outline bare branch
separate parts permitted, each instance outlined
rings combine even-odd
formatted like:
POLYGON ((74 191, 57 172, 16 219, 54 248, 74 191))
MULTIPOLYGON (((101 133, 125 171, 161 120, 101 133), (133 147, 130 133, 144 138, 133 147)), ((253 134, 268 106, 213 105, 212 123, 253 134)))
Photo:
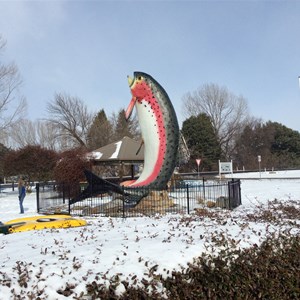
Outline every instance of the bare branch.
POLYGON ((217 135, 225 157, 230 156, 235 135, 241 131, 248 118, 248 107, 245 98, 241 96, 237 96, 230 92, 224 87, 220 87, 215 84, 206 84, 199 88, 194 93, 188 93, 183 96, 183 110, 185 117, 196 116, 203 112, 210 117, 214 130, 217 135))
MULTIPOLYGON (((5 131, 12 126, 22 118, 26 110, 27 106, 25 98, 19 95, 18 90, 22 83, 19 72, 17 66, 13 63, 8 64, 4 64, 0 62, 0 130, 5 131)), ((0 54, 5 48, 6 40, 5 42, 0 35, 0 54)))
POLYGON ((88 131, 91 125, 93 120, 94 114, 90 113, 85 105, 81 99, 76 97, 72 97, 66 94, 58 93, 52 102, 48 103, 47 110, 50 116, 47 120, 55 126, 58 130, 57 137, 64 137, 71 138, 77 146, 82 146, 86 147, 87 143, 87 139, 88 131))

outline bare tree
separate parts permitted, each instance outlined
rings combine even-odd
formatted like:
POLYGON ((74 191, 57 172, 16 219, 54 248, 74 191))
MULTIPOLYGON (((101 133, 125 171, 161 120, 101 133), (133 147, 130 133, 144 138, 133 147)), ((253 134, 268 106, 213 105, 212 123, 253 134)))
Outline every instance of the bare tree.
MULTIPOLYGON (((25 98, 19 95, 19 91, 18 90, 22 83, 19 72, 17 66, 13 63, 6 64, 0 61, 0 131, 2 136, 0 136, 1 139, 5 137, 6 131, 10 126, 19 121, 25 111, 27 107, 25 98)), ((6 41, 0 35, 0 56, 2 51, 4 51, 6 45, 6 41)))
POLYGON ((61 139, 65 138, 67 143, 70 139, 73 143, 72 147, 73 146, 81 146, 86 147, 87 143, 88 135, 88 131, 92 123, 95 115, 89 112, 88 111, 87 107, 80 98, 61 93, 57 93, 53 101, 48 103, 47 110, 49 114, 49 118, 47 120, 54 125, 55 125, 58 130, 57 137, 61 139))
POLYGON ((34 122, 31 121, 26 119, 23 119, 10 128, 10 134, 9 134, 11 139, 15 144, 17 147, 22 148, 29 145, 38 145, 38 141, 37 140, 35 126, 34 122))
POLYGON ((62 150, 61 144, 62 145, 61 141, 56 138, 58 129, 51 123, 46 121, 40 120, 32 121, 27 119, 23 119, 12 126, 9 131, 9 138, 10 140, 9 145, 13 146, 13 148, 22 148, 31 145, 38 145, 46 149, 53 150, 62 150))
POLYGON ((196 116, 203 112, 210 117, 214 129, 217 136, 225 158, 229 158, 233 150, 234 144, 234 140, 237 134, 239 134, 247 122, 248 116, 248 108, 246 100, 243 96, 237 96, 232 93, 225 87, 221 87, 215 84, 205 84, 192 93, 188 93, 183 96, 183 109, 185 117, 196 116))
POLYGON ((58 134, 57 133, 58 129, 57 128, 53 123, 46 121, 37 121, 35 126, 36 130, 37 139, 38 139, 40 145, 44 148, 52 150, 61 150, 63 149, 61 141, 60 141, 56 138, 58 134))

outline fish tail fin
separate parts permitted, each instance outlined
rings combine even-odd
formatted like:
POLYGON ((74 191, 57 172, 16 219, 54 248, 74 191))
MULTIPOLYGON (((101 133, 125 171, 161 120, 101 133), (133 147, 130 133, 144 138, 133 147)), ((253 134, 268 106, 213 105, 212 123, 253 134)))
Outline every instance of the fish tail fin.
POLYGON ((79 196, 74 199, 70 200, 70 204, 73 204, 80 201, 98 194, 113 192, 120 194, 124 194, 124 189, 120 186, 116 184, 104 179, 100 177, 88 170, 85 170, 84 172, 88 185, 80 194, 79 196))

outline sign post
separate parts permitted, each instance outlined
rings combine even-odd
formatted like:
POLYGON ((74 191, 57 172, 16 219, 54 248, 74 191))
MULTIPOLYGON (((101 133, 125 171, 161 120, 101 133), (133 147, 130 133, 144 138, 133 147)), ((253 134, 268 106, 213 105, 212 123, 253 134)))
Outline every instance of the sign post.
POLYGON ((261 164, 261 155, 258 155, 258 159, 259 169, 260 179, 261 177, 261 167, 260 162, 261 164))
POLYGON ((199 177, 199 168, 201 161, 201 159, 196 159, 197 166, 198 170, 198 179, 199 177))

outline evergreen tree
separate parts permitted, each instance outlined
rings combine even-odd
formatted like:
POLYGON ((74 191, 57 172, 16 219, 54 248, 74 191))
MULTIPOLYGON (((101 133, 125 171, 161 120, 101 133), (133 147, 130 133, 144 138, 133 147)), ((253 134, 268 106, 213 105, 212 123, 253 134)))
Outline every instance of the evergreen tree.
POLYGON ((270 127, 266 127, 261 121, 255 121, 251 124, 248 124, 244 129, 240 136, 236 141, 237 144, 236 149, 236 154, 234 158, 235 163, 239 169, 258 169, 258 155, 262 156, 262 167, 267 167, 267 165, 275 165, 274 157, 272 157, 271 148, 272 143, 274 139, 274 128, 270 127))
POLYGON ((247 125, 238 139, 237 138, 236 154, 234 159, 240 168, 244 167, 246 169, 258 169, 258 155, 262 157, 261 167, 269 169, 273 168, 291 168, 300 166, 300 133, 278 123, 270 121, 266 123, 260 121, 247 125))
POLYGON ((91 126, 88 132, 88 147, 90 150, 94 150, 98 148, 102 147, 110 143, 112 138, 113 132, 113 127, 110 121, 108 120, 104 110, 102 109, 95 117, 91 126))
POLYGON ((273 126, 275 134, 274 135, 274 140, 271 147, 271 151, 274 156, 276 156, 278 164, 277 167, 280 168, 285 168, 300 167, 300 133, 289 128, 281 124, 276 122, 272 123, 273 122, 268 122, 265 126, 273 126))
POLYGON ((125 115, 125 110, 121 109, 118 114, 114 121, 115 125, 114 130, 114 141, 121 139, 125 136, 127 136, 131 138, 138 138, 140 135, 138 129, 137 118, 133 116, 128 120, 126 120, 125 115))
POLYGON ((197 116, 193 116, 189 118, 183 122, 182 131, 191 154, 189 165, 189 168, 192 168, 196 166, 195 159, 200 158, 201 160, 201 170, 216 170, 218 165, 218 161, 220 158, 221 152, 221 148, 218 139, 211 122, 210 118, 206 114, 202 113, 197 116))

